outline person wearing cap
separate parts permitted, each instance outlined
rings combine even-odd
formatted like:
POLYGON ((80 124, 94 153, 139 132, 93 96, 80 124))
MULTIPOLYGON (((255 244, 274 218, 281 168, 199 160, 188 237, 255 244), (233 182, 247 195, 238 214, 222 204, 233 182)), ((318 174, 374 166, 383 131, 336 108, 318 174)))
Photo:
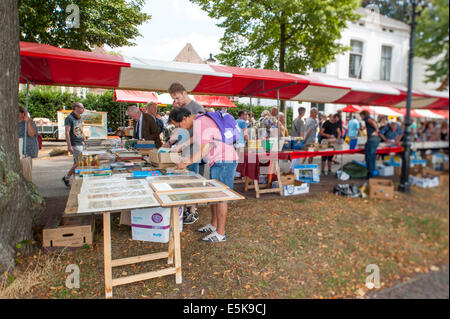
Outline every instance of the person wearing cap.
POLYGON ((388 124, 383 127, 380 131, 380 137, 383 142, 390 144, 394 144, 398 146, 401 146, 400 141, 403 135, 403 133, 400 125, 394 120, 390 120, 388 124))

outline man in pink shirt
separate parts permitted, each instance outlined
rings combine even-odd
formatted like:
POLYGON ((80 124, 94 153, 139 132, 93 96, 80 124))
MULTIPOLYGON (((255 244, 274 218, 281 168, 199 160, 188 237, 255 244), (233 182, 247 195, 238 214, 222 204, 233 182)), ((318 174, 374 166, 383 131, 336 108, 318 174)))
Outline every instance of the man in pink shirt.
MULTIPOLYGON (((222 142, 222 134, 220 130, 213 120, 206 115, 193 115, 185 108, 172 109, 168 120, 177 127, 187 130, 193 129, 193 136, 194 148, 193 153, 188 156, 184 156, 178 164, 178 168, 182 169, 193 163, 199 162, 203 157, 210 166, 210 178, 215 179, 233 189, 235 172, 238 162, 238 156, 233 145, 226 144, 222 142)), ((221 242, 226 240, 225 226, 227 210, 227 202, 219 202, 221 203, 211 204, 211 223, 197 230, 202 233, 211 233, 200 240, 210 242, 221 242)))

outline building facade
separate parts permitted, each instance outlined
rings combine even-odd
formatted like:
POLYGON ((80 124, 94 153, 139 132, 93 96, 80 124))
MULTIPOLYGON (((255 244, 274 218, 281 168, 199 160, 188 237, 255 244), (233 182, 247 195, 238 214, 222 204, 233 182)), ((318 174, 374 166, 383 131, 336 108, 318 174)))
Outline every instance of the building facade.
MULTIPOLYGON (((321 77, 330 77, 338 79, 371 82, 403 87, 407 86, 410 29, 409 25, 397 20, 386 17, 374 11, 364 8, 360 8, 356 11, 362 16, 358 22, 349 22, 346 29, 342 33, 339 42, 351 48, 343 54, 336 56, 335 61, 323 68, 310 71, 307 73, 321 77)), ((422 58, 414 58, 413 88, 420 90, 436 90, 440 84, 432 83, 425 83, 426 64, 434 61, 427 61, 422 58)), ((298 116, 298 106, 306 107, 306 117, 311 107, 317 107, 320 112, 327 114, 335 113, 346 106, 341 104, 312 103, 308 102, 299 103, 290 101, 286 103, 287 107, 293 107, 293 114, 294 118, 298 116)), ((259 105, 276 106, 276 101, 252 98, 252 102, 259 105)), ((242 98, 238 101, 248 104, 249 98, 242 98)))

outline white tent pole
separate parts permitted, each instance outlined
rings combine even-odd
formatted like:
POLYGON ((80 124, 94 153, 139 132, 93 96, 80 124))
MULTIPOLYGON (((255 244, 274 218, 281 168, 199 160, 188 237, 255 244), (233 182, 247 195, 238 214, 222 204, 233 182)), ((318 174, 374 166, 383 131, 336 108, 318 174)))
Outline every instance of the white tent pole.
POLYGON ((279 93, 279 89, 277 89, 277 114, 278 120, 277 118, 278 122, 278 145, 280 142, 281 129, 280 116, 280 109, 279 111, 280 104, 279 93))
MULTIPOLYGON (((250 96, 250 113, 252 113, 252 99, 250 96)), ((250 117, 249 124, 250 122, 250 127, 253 128, 253 123, 251 118, 250 117)))

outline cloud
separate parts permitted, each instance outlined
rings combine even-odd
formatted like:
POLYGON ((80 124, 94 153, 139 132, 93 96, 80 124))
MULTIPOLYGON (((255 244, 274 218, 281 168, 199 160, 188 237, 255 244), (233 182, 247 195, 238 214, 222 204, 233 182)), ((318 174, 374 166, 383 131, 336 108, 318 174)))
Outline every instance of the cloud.
POLYGON ((201 10, 199 6, 188 1, 184 0, 171 0, 171 7, 175 10, 171 13, 176 16, 184 18, 182 19, 197 21, 203 20, 206 21, 210 21, 212 20, 205 11, 201 10))
POLYGON ((138 27, 142 37, 138 37, 135 41, 137 45, 133 47, 126 47, 116 48, 113 50, 123 55, 169 61, 173 60, 187 43, 191 43, 202 59, 208 58, 210 53, 214 55, 220 53, 220 46, 219 41, 223 34, 223 29, 216 26, 217 21, 207 16, 207 13, 203 11, 196 5, 187 0, 151 0, 146 3, 143 11, 152 15, 150 22, 138 27))

